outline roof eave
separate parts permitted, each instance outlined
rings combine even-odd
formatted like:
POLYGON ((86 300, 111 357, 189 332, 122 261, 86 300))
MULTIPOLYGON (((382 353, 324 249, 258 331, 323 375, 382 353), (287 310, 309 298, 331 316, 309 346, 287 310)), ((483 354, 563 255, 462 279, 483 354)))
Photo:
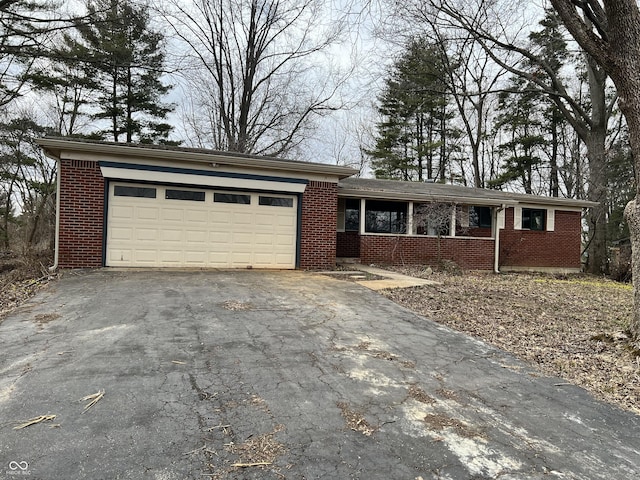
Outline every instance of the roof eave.
POLYGON ((92 143, 62 139, 40 138, 35 141, 51 156, 59 159, 64 151, 160 159, 176 161, 177 156, 186 161, 201 163, 215 163, 230 166, 252 167, 270 170, 291 171, 306 173, 336 176, 340 179, 349 177, 357 173, 357 170, 347 167, 276 159, 272 158, 225 154, 224 152, 191 152, 183 150, 167 150, 139 147, 133 145, 92 143))
POLYGON ((513 200, 491 199, 469 196, 469 197, 445 195, 421 194, 401 193, 395 192, 362 190, 354 189, 347 189, 339 187, 338 194, 339 197, 378 199, 389 200, 412 201, 442 201, 454 203, 460 203, 471 204, 481 206, 514 206, 519 203, 513 200))
POLYGON ((549 206, 572 208, 590 208, 600 205, 596 202, 577 200, 565 199, 553 197, 542 197, 515 199, 516 198, 490 198, 470 196, 447 195, 425 194, 406 193, 383 191, 352 189, 339 187, 337 196, 353 198, 363 198, 406 201, 442 201, 454 203, 458 203, 471 204, 481 206, 515 206, 523 204, 550 205, 549 206))

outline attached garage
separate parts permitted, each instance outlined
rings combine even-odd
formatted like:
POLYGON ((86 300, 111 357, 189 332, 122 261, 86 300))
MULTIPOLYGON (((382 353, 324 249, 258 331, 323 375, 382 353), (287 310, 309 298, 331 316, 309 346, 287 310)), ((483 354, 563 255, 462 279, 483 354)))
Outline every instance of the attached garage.
POLYGON ((109 188, 105 266, 149 267, 165 267, 268 268, 293 269, 296 265, 297 197, 292 195, 259 193, 238 191, 219 191, 207 189, 157 185, 130 184, 113 182, 109 188))
POLYGON ((58 162, 58 212, 56 230, 56 265, 65 268, 92 267, 186 267, 209 268, 328 268, 335 264, 335 230, 337 215, 337 185, 339 180, 355 173, 354 169, 330 165, 177 147, 120 144, 59 138, 47 138, 38 140, 44 151, 58 162))

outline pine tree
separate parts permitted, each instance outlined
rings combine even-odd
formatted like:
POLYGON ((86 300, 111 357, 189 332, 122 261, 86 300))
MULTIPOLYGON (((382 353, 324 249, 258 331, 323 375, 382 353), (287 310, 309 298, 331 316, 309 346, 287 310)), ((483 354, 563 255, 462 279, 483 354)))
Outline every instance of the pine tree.
POLYGON ((165 55, 162 44, 163 38, 162 34, 151 29, 147 6, 136 7, 127 0, 90 0, 86 7, 93 22, 77 24, 78 40, 66 37, 66 51, 69 56, 78 55, 86 70, 94 70, 96 85, 92 90, 95 96, 91 102, 98 112, 93 114, 93 119, 108 121, 109 127, 97 133, 102 137, 129 142, 138 141, 143 143, 166 142, 172 127, 164 121, 174 107, 159 100, 172 88, 162 82, 161 77, 164 67, 165 55))
POLYGON ((495 127, 496 131, 503 131, 507 136, 508 140, 500 144, 498 148, 503 159, 502 170, 498 177, 487 183, 491 187, 501 187, 506 184, 513 182, 518 182, 527 194, 539 193, 534 191, 534 172, 541 165, 540 148, 546 145, 546 141, 542 133, 542 123, 536 114, 540 110, 539 95, 528 89, 528 82, 520 77, 513 77, 507 90, 500 94, 498 107, 500 114, 495 127))
POLYGON ((444 81, 444 63, 440 55, 440 50, 423 39, 414 39, 409 44, 401 58, 395 62, 391 72, 385 82, 385 88, 379 99, 378 111, 383 119, 377 126, 378 133, 375 139, 375 147, 367 152, 372 158, 372 163, 376 176, 380 178, 395 178, 405 180, 418 180, 439 178, 444 179, 448 152, 447 145, 448 125, 451 115, 447 110, 448 100, 446 85, 444 81))
MULTIPOLYGON (((508 135, 509 140, 499 145, 499 151, 503 159, 502 172, 487 184, 492 187, 500 187, 511 182, 517 182, 528 193, 546 193, 559 197, 559 132, 566 119, 556 104, 546 96, 539 95, 537 88, 526 76, 519 75, 511 78, 510 82, 506 89, 499 97, 499 116, 495 128, 495 132, 502 131, 508 135), (536 171, 549 169, 549 177, 533 179, 536 171), (540 187, 534 188, 534 180, 539 180, 540 187), (548 181, 548 187, 543 187, 543 183, 548 181)), ((537 54, 538 62, 525 60, 522 65, 523 72, 534 77, 543 78, 550 70, 556 78, 560 78, 560 73, 569 55, 561 24, 554 11, 547 9, 544 17, 540 22, 541 30, 532 32, 529 36, 530 43, 529 48, 537 54)), ((552 83, 548 89, 558 91, 558 86, 552 83)))

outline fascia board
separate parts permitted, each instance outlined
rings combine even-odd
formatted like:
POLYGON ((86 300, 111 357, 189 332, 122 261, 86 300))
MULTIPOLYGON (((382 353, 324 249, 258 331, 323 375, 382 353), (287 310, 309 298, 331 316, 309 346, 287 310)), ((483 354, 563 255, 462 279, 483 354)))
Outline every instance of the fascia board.
POLYGON ((485 197, 440 195, 425 195, 403 193, 339 188, 338 193, 338 197, 377 199, 407 201, 441 201, 459 204, 467 204, 481 206, 504 206, 508 207, 519 206, 544 206, 553 207, 559 210, 580 210, 584 208, 590 208, 599 205, 598 203, 584 200, 561 199, 550 197, 529 198, 521 200, 510 198, 497 198, 489 199, 485 197))
POLYGON ((423 195, 385 192, 367 191, 357 190, 339 189, 338 193, 338 197, 351 198, 358 198, 406 201, 435 201, 448 202, 456 204, 469 204, 481 206, 514 206, 518 204, 517 201, 480 198, 476 197, 450 196, 436 195, 423 195))
POLYGON ((74 152, 92 153, 113 156, 125 156, 131 158, 149 158, 167 160, 178 162, 215 163, 232 166, 251 167, 272 170, 291 171, 327 175, 335 175, 338 179, 346 178, 358 173, 357 170, 347 167, 297 161, 282 160, 267 157, 237 156, 214 151, 210 153, 194 152, 179 150, 165 150, 157 148, 148 148, 129 145, 92 143, 57 139, 41 138, 35 141, 51 155, 57 158, 64 158, 74 152))

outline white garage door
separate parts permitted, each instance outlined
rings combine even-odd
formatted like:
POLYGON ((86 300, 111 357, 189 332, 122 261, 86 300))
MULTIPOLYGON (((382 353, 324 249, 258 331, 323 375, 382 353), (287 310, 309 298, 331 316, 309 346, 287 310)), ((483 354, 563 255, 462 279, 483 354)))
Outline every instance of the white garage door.
POLYGON ((294 269, 296 264, 297 199, 295 195, 210 190, 204 189, 122 183, 110 184, 107 227, 106 266, 159 267, 271 268, 294 269))

